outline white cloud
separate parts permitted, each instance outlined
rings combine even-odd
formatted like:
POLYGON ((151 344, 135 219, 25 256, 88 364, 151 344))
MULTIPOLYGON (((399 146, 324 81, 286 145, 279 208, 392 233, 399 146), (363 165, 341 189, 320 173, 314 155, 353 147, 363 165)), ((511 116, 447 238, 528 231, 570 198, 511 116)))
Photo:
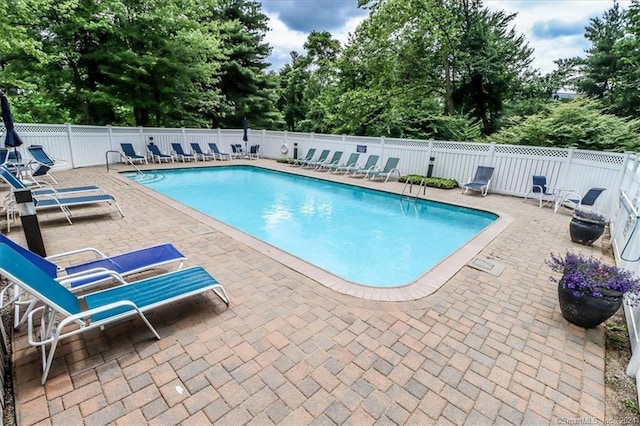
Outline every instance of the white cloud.
MULTIPOLYGON (((613 0, 549 0, 527 1, 487 0, 484 5, 495 10, 503 10, 510 13, 518 13, 513 21, 515 28, 518 33, 524 34, 530 47, 534 48, 534 61, 532 65, 544 74, 552 71, 555 67, 554 60, 585 55, 585 47, 584 30, 580 35, 570 36, 562 36, 549 39, 538 38, 534 35, 533 26, 538 22, 560 21, 565 22, 584 22, 585 27, 589 22, 589 18, 601 17, 605 11, 613 6, 613 0)), ((622 7, 626 7, 630 2, 623 0, 619 2, 622 7)))
MULTIPOLYGON (((272 65, 270 69, 277 71, 286 64, 291 62, 290 52, 295 51, 301 54, 305 53, 303 46, 307 39, 308 34, 303 32, 290 29, 280 18, 277 14, 265 12, 265 14, 269 19, 269 24, 270 30, 265 37, 265 41, 271 45, 272 49, 272 53, 269 58, 272 65)), ((359 17, 351 17, 338 29, 331 32, 333 38, 337 39, 344 46, 348 40, 349 34, 353 34, 358 26, 366 17, 362 16, 359 17)))
MULTIPOLYGON (((568 27, 577 23, 589 24, 589 18, 598 17, 613 6, 613 0, 485 0, 484 5, 494 10, 501 10, 518 15, 512 21, 518 34, 524 34, 528 43, 534 50, 534 60, 532 66, 538 69, 544 74, 552 71, 555 67, 554 60, 586 55, 584 51, 588 45, 584 37, 584 31, 574 35, 561 35, 551 38, 543 38, 535 36, 534 25, 564 23, 568 27)), ((278 70, 285 64, 290 62, 290 51, 296 51, 304 55, 303 45, 309 33, 292 30, 284 23, 276 13, 264 12, 270 19, 269 25, 271 29, 266 35, 265 40, 272 46, 273 52, 269 59, 272 64, 271 69, 278 70)), ((333 36, 344 45, 348 40, 349 33, 353 33, 366 16, 348 18, 340 28, 330 30, 333 36)), ((625 8, 631 0, 619 0, 620 5, 625 8)), ((325 28, 317 28, 319 32, 325 28)))
POLYGON ((265 40, 272 48, 272 53, 269 58, 272 70, 278 70, 284 65, 291 62, 290 52, 295 51, 302 53, 304 44, 307 38, 307 34, 290 29, 280 19, 277 15, 266 13, 269 19, 269 23, 270 31, 265 35, 265 40))

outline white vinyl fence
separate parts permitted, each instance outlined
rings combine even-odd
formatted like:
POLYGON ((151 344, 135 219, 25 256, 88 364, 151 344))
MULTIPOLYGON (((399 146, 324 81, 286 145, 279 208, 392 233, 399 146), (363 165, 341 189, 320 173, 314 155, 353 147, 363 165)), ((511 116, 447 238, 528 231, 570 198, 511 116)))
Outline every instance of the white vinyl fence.
MULTIPOLYGON (((369 154, 380 155, 379 166, 383 166, 388 157, 398 157, 401 174, 427 175, 430 159, 434 158, 432 176, 455 179, 461 184, 469 180, 478 166, 493 166, 495 170, 491 185, 490 192, 523 197, 530 189, 532 175, 545 175, 549 185, 583 195, 591 187, 602 187, 607 189, 599 199, 596 208, 611 218, 611 230, 615 256, 618 265, 640 274, 640 230, 637 230, 640 205, 640 158, 634 154, 590 151, 571 149, 481 143, 365 137, 270 131, 256 131, 249 129, 247 146, 260 145, 260 156, 267 158, 303 157, 309 149, 343 151, 344 159, 354 152, 361 152, 362 163, 369 154)), ((169 153, 173 142, 181 142, 186 151, 190 151, 190 142, 198 142, 205 151, 209 142, 215 142, 222 152, 231 152, 230 144, 242 143, 242 129, 203 129, 133 128, 93 126, 34 124, 17 124, 15 128, 25 143, 19 150, 26 157, 26 147, 33 144, 42 145, 47 153, 66 162, 69 168, 103 165, 120 160, 120 155, 108 151, 121 151, 120 143, 130 142, 141 155, 146 155, 146 145, 152 140, 164 152, 169 153)), ((635 376, 640 375, 640 307, 632 309, 625 304, 634 358, 628 367, 628 374, 635 376)))

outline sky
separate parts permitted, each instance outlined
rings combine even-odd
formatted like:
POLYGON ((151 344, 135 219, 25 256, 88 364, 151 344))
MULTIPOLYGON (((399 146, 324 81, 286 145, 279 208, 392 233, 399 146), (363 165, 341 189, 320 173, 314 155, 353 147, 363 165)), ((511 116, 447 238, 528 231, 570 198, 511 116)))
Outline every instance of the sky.
MULTIPOLYGON (((584 38, 585 27, 590 23, 590 18, 601 17, 604 12, 613 6, 613 0, 485 0, 484 5, 489 8, 518 14, 512 22, 519 34, 524 34, 528 43, 534 50, 534 60, 532 66, 538 69, 543 74, 553 71, 555 59, 583 56, 590 43, 584 38)), ((311 31, 328 31, 343 44, 347 42, 349 34, 354 32, 358 25, 368 15, 366 10, 358 9, 356 0, 261 0, 263 11, 269 18, 270 31, 266 36, 266 40, 272 47, 272 54, 268 60, 272 65, 270 69, 278 70, 285 64, 290 62, 290 52, 295 51, 304 54, 303 45, 311 31)), ((631 0, 619 0, 620 5, 625 8, 631 0)))

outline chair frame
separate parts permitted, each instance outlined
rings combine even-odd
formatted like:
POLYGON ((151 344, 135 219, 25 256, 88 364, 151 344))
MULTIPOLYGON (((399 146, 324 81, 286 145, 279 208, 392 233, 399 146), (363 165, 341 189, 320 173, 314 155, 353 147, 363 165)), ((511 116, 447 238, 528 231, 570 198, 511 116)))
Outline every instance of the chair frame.
POLYGON ((158 145, 152 144, 147 144, 147 151, 153 163, 156 159, 159 164, 163 163, 162 162, 164 159, 168 164, 169 160, 172 164, 174 161, 174 157, 171 155, 163 153, 160 149, 158 145))
POLYGON ((214 155, 210 153, 205 153, 201 148, 198 142, 191 142, 190 145, 192 149, 192 154, 202 159, 202 161, 213 160, 215 161, 215 155, 214 155))
POLYGON ((10 260, 0 265, 0 274, 14 284, 5 287, 0 294, 1 306, 6 307, 15 300, 11 293, 27 292, 44 305, 30 311, 27 318, 29 344, 41 350, 42 371, 41 384, 45 383, 49 373, 59 341, 66 338, 97 328, 104 329, 105 326, 132 316, 138 316, 158 340, 160 336, 145 316, 145 312, 194 295, 212 291, 229 307, 229 299, 225 289, 219 282, 201 267, 193 267, 129 283, 116 273, 111 273, 122 285, 78 296, 50 277, 28 259, 4 243, 0 243, 0 255, 10 260), (156 283, 164 284, 163 290, 171 290, 171 297, 139 305, 126 298, 133 294, 152 294, 156 289, 156 283), (197 280, 187 291, 180 292, 181 281, 195 276, 197 280), (80 303, 80 298, 85 300, 87 308, 83 309, 80 303))
POLYGON ((561 205, 571 209, 575 210, 581 207, 586 206, 595 210, 595 205, 598 199, 603 192, 606 191, 606 188, 594 187, 590 187, 584 195, 580 196, 577 192, 567 192, 558 203, 558 208, 554 209, 557 211, 561 205), (585 199, 590 196, 590 195, 593 197, 593 200, 588 202, 585 199), (595 195, 591 195, 593 192, 597 192, 595 195))
POLYGON ((540 175, 532 175, 532 184, 529 190, 525 195, 523 201, 524 202, 531 196, 532 199, 538 198, 540 208, 550 203, 555 203, 558 195, 554 187, 547 184, 546 176, 540 175), (545 197, 552 197, 550 198, 545 200, 545 197), (551 189, 551 192, 548 190, 551 189))
POLYGON ((330 150, 326 149, 322 150, 319 156, 316 160, 304 161, 302 163, 302 168, 316 168, 325 161, 326 161, 329 155, 330 151, 330 150))
MULTIPOLYGON (((97 186, 87 186, 83 187, 75 187, 55 189, 51 188, 36 189, 31 191, 33 196, 34 203, 36 211, 39 209, 58 207, 64 213, 69 224, 72 224, 70 206, 86 205, 102 203, 114 203, 123 218, 124 216, 123 211, 113 196, 105 192, 97 186), (101 193, 94 195, 90 195, 70 197, 64 197, 61 195, 70 194, 74 194, 93 191, 98 191, 101 193)), ((14 190, 29 189, 4 166, 0 166, 0 179, 5 181, 11 187, 11 191, 5 199, 5 208, 7 219, 8 231, 10 231, 10 220, 14 218, 14 214, 17 209, 17 204, 14 198, 14 190)))
POLYGON ((345 174, 346 175, 350 173, 352 177, 357 177, 360 175, 366 176, 370 172, 376 169, 380 156, 376 154, 370 154, 367 160, 363 166, 357 166, 351 170, 347 170, 345 174))
POLYGON ((338 163, 337 165, 331 165, 328 167, 329 171, 333 174, 345 171, 347 172, 353 168, 357 167, 357 163, 360 155, 360 153, 351 153, 349 157, 346 162, 342 163, 338 163))
POLYGON ((140 164, 145 163, 143 164, 148 164, 147 157, 143 156, 136 152, 134 147, 132 143, 120 143, 121 148, 123 153, 121 153, 126 160, 131 163, 140 162, 140 164))
POLYGON ((335 151, 331 159, 328 159, 320 164, 316 166, 315 170, 319 171, 328 170, 332 167, 331 166, 340 164, 340 160, 342 157, 344 153, 343 151, 335 151))
POLYGON ((250 159, 259 159, 260 157, 259 151, 260 147, 260 145, 258 144, 256 145, 252 145, 249 150, 248 157, 250 159))
POLYGON ((182 162, 186 162, 186 160, 194 161, 197 162, 197 156, 193 154, 189 154, 185 152, 180 142, 175 142, 171 143, 172 150, 172 154, 176 160, 182 160, 182 162))
POLYGON ((216 143, 208 143, 209 148, 211 153, 214 157, 214 159, 217 159, 222 161, 231 159, 231 154, 224 152, 220 151, 218 148, 216 143))
POLYGON ((310 148, 307 152, 306 156, 304 157, 299 157, 293 160, 293 164, 292 165, 296 166, 300 166, 304 164, 304 162, 312 161, 314 154, 315 156, 316 148, 310 148))
POLYGON ((375 169, 367 172, 364 179, 374 180, 377 178, 385 177, 384 182, 387 182, 392 174, 397 174, 398 178, 402 176, 397 166, 400 159, 396 157, 389 157, 383 169, 375 169))
POLYGON ((488 194, 495 169, 494 167, 486 166, 478 166, 475 173, 474 177, 470 178, 469 182, 465 183, 462 187, 463 188, 462 193, 466 193, 470 190, 480 191, 482 198, 488 194), (484 173, 488 173, 489 177, 488 179, 482 179, 481 177, 484 173))

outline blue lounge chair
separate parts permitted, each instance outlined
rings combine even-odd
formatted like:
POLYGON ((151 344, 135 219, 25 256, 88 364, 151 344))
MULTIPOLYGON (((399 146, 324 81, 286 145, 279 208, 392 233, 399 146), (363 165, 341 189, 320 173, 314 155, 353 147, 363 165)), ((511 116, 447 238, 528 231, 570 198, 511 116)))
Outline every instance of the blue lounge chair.
POLYGON ((377 163, 379 159, 379 155, 369 155, 369 156, 366 162, 362 167, 357 165, 353 168, 346 170, 345 175, 351 173, 351 176, 356 177, 359 175, 365 175, 369 172, 375 170, 377 163))
MULTIPOLYGON (((214 277, 201 267, 188 268, 130 283, 114 272, 113 276, 124 284, 82 296, 86 310, 78 296, 52 278, 29 259, 9 246, 0 242, 0 257, 4 260, 0 266, 0 274, 13 284, 31 295, 44 305, 31 310, 27 317, 29 344, 40 348, 42 353, 43 371, 40 383, 45 384, 59 340, 97 328, 103 329, 107 325, 132 316, 138 316, 158 339, 161 338, 143 313, 148 311, 197 294, 212 291, 228 306, 229 300, 225 290, 214 277)), ((1 293, 2 306, 6 306, 12 286, 7 286, 1 293)))
POLYGON ((316 170, 321 171, 329 168, 334 165, 338 165, 343 154, 343 152, 341 151, 335 151, 331 159, 328 159, 321 163, 316 166, 316 170))
MULTIPOLYGON (((36 210, 51 207, 58 207, 62 210, 70 224, 72 223, 70 217, 71 215, 68 207, 74 205, 92 204, 105 202, 109 203, 114 202, 123 217, 123 213, 113 196, 106 194, 101 188, 92 185, 90 186, 83 186, 63 188, 56 188, 50 187, 33 189, 34 203, 36 210), (99 192, 94 195, 77 196, 76 194, 89 193, 92 192, 99 192), (75 195, 75 197, 63 197, 66 195, 75 195)), ((4 208, 7 218, 7 229, 10 233, 10 228, 11 220, 15 215, 17 208, 13 195, 13 191, 20 190, 29 188, 22 181, 15 176, 3 165, 0 168, 0 178, 8 184, 11 188, 11 192, 5 199, 5 204, 4 208)))
MULTIPOLYGON (((112 256, 108 256, 96 248, 89 247, 48 256, 45 258, 19 245, 4 235, 0 233, 0 243, 8 245, 36 265, 52 278, 69 285, 73 289, 84 289, 112 278, 109 274, 97 274, 97 272, 108 270, 118 272, 122 277, 174 263, 178 263, 176 269, 181 269, 186 258, 180 251, 171 244, 167 243, 138 249, 112 256), (89 252, 95 259, 66 266, 62 266, 54 262, 77 255, 84 255, 89 252)), ((33 299, 25 301, 20 300, 15 304, 14 327, 18 328, 25 320, 26 316, 33 306, 33 299), (20 308, 28 304, 26 311, 22 313, 20 308)))
POLYGON ((212 154, 213 154, 215 159, 222 160, 229 160, 232 156, 228 153, 219 151, 219 150, 216 143, 208 143, 208 145, 210 149, 212 154))
MULTIPOLYGON (((55 188, 50 186, 44 187, 40 185, 38 188, 33 188, 32 191, 33 196, 49 196, 54 195, 59 197, 65 195, 82 193, 87 192, 98 192, 105 195, 105 191, 99 187, 94 185, 60 188, 55 188)), ((9 169, 4 165, 0 165, 0 178, 6 182, 11 188, 13 190, 27 189, 28 187, 24 182, 17 177, 13 175, 9 169)))
POLYGON ((37 178, 41 176, 50 178, 54 183, 58 183, 56 177, 50 172, 54 167, 64 165, 64 161, 55 159, 49 156, 41 145, 32 145, 27 148, 27 150, 33 159, 29 164, 30 168, 29 173, 37 182, 37 178))
POLYGON ((469 192, 467 190, 472 190, 479 191, 483 197, 486 196, 490 188, 491 181, 494 170, 493 167, 482 166, 478 166, 474 177, 468 182, 463 185, 463 193, 469 192))
POLYGON ((138 154, 131 143, 121 143, 122 153, 125 159, 132 164, 136 162, 148 164, 146 157, 138 154))
POLYGON ((184 163, 187 160, 193 161, 197 161, 197 157, 195 155, 186 153, 183 149, 181 144, 179 143, 171 143, 172 148, 175 156, 177 159, 181 159, 184 163))
MULTIPOLYGON (((64 213, 68 223, 72 225, 70 207, 75 206, 98 204, 105 203, 109 204, 114 203, 123 218, 124 214, 113 196, 108 194, 87 195, 70 197, 59 197, 60 192, 54 193, 37 193, 37 191, 32 191, 34 198, 34 205, 36 210, 51 208, 58 208, 64 213)), ((7 222, 9 223, 10 219, 14 214, 17 207, 14 199, 12 190, 9 197, 5 201, 5 209, 7 216, 7 222)), ((4 171, 1 172, 0 177, 11 185, 11 181, 7 179, 4 171)), ((66 188, 72 191, 77 191, 77 189, 83 187, 77 187, 72 189, 66 188)), ((21 188, 12 188, 15 189, 23 189, 21 188)))
POLYGON ((540 208, 547 204, 547 203, 555 201, 556 194, 547 184, 547 180, 545 176, 537 175, 532 175, 532 185, 523 200, 524 203, 529 197, 538 199, 540 208))
POLYGON ((351 153, 347 161, 343 163, 339 163, 336 165, 330 165, 328 168, 332 173, 347 172, 351 169, 357 167, 357 163, 360 155, 360 153, 351 153))
POLYGON ((215 160, 215 156, 214 155, 209 153, 205 153, 197 142, 191 142, 190 145, 192 149, 193 154, 197 157, 201 158, 203 161, 210 160, 215 160))
POLYGON ((399 162, 399 158, 393 157, 389 157, 383 169, 375 169, 367 172, 364 179, 368 178, 371 180, 378 178, 384 178, 384 182, 387 182, 391 175, 397 174, 398 178, 401 176, 400 171, 396 168, 399 162))
POLYGON ((607 188, 590 188, 585 195, 581 197, 580 195, 574 192, 570 192, 565 195, 561 200, 560 204, 564 206, 574 210, 585 206, 594 209, 596 202, 600 196, 607 188))
POLYGON ((260 158, 259 153, 260 145, 252 145, 250 148, 249 153, 249 157, 247 158, 251 159, 253 158, 258 159, 260 158))
POLYGON ((301 157, 294 159, 293 165, 298 166, 304 164, 305 162, 312 161, 313 158, 315 154, 316 150, 315 148, 312 148, 307 151, 307 153, 305 157, 301 157))
POLYGON ((331 150, 322 150, 319 156, 316 160, 304 161, 302 163, 302 167, 305 168, 314 168, 323 163, 328 158, 330 151, 331 150))
POLYGON ((153 161, 158 161, 160 164, 163 160, 167 162, 174 162, 173 156, 161 152, 159 147, 154 144, 147 144, 147 150, 149 155, 153 161))
POLYGON ((241 158, 245 156, 245 154, 241 144, 230 144, 232 151, 232 157, 239 158, 241 158))

